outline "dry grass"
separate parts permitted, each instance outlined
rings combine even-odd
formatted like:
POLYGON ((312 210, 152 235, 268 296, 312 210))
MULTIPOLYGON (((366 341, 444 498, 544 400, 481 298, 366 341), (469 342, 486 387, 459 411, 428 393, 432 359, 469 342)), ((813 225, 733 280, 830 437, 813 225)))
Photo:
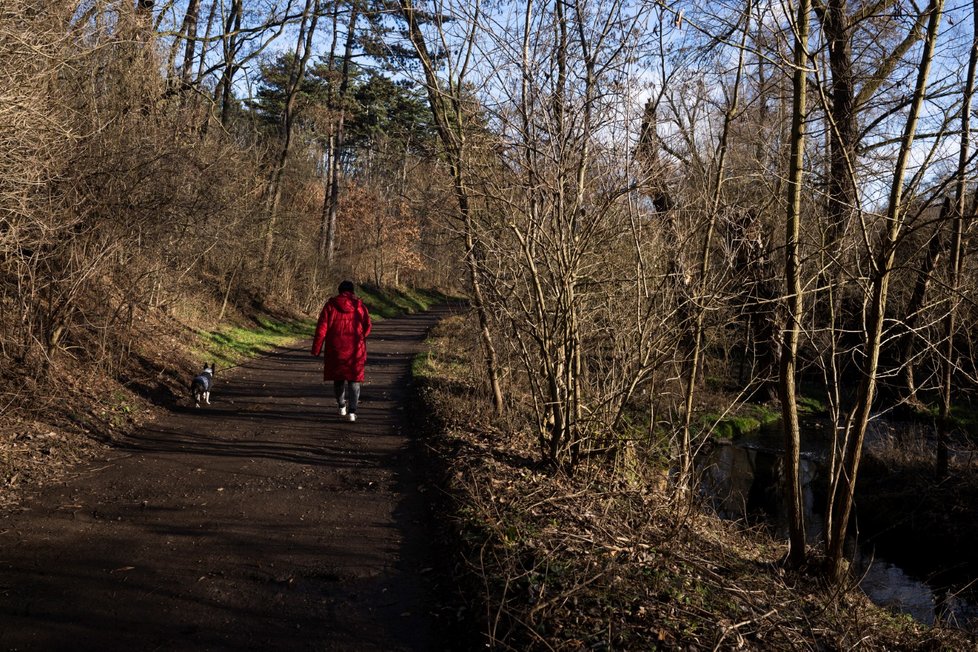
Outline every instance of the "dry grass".
POLYGON ((638 650, 661 649, 708 650, 745 649, 768 650, 953 650, 974 648, 975 642, 959 632, 926 627, 873 606, 858 590, 836 591, 805 574, 787 573, 779 563, 787 548, 761 531, 748 531, 672 501, 654 487, 620 479, 597 468, 570 478, 537 465, 534 442, 524 431, 503 431, 494 425, 480 399, 481 380, 472 372, 471 352, 478 348, 465 334, 476 331, 457 318, 435 330, 421 373, 428 410, 435 414, 434 433, 429 437, 453 521, 447 534, 462 560, 457 577, 471 617, 481 623, 482 643, 496 650, 638 650))

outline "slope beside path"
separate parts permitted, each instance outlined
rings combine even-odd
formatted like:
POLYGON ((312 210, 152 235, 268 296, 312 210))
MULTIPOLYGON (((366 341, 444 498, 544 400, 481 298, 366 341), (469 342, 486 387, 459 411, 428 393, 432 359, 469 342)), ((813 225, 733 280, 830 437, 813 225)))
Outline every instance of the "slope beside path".
POLYGON ((134 434, 108 455, 64 483, 48 488, 0 522, 0 650, 425 650, 438 648, 428 581, 433 561, 428 554, 425 505, 419 492, 420 473, 405 412, 411 362, 427 331, 445 313, 445 309, 379 322, 368 342, 369 358, 357 423, 342 422, 321 373, 321 359, 311 358, 305 341, 218 375, 210 407, 178 409, 134 434))

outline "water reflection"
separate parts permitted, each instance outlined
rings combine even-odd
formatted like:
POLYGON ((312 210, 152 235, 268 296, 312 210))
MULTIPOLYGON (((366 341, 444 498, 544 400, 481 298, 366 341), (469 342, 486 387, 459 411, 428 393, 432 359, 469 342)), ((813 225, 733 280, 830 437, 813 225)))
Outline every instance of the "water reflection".
POLYGON ((927 585, 909 576, 900 567, 885 561, 877 559, 869 563, 860 582, 860 587, 876 604, 910 615, 917 620, 929 625, 934 623, 937 612, 937 601, 933 592, 927 585))
MULTIPOLYGON (((717 444, 698 461, 701 491, 721 517, 755 523, 763 521, 772 525, 780 536, 787 538, 788 526, 781 482, 782 452, 754 441, 735 444, 717 444)), ((956 577, 955 581, 931 582, 911 575, 899 565, 872 555, 870 550, 858 549, 852 541, 855 567, 861 576, 860 587, 875 603, 909 615, 922 623, 933 624, 937 619, 966 628, 978 627, 978 601, 973 587, 965 586, 964 578, 956 577), (947 588, 949 584, 957 587, 957 591, 947 588)), ((825 488, 821 462, 816 451, 805 451, 801 460, 800 469, 804 500, 807 537, 810 544, 820 544, 824 536, 825 488)))
MULTIPOLYGON (((701 488, 721 517, 755 522, 760 519, 773 523, 778 534, 787 536, 788 524, 781 486, 781 459, 780 452, 755 446, 726 444, 716 446, 701 463, 701 488)), ((816 500, 815 482, 819 475, 820 467, 808 454, 801 458, 799 467, 805 510, 806 530, 809 543, 819 543, 824 531, 824 500, 816 500)))

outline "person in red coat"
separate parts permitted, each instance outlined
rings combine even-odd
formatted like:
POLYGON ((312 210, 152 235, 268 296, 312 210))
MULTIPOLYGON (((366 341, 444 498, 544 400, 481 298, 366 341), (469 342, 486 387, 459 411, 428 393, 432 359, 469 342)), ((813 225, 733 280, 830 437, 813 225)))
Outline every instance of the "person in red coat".
POLYGON ((340 416, 345 416, 350 422, 355 421, 361 385, 363 381, 366 358, 366 346, 365 341, 371 330, 372 324, 367 308, 354 293, 354 284, 350 281, 344 281, 338 286, 339 294, 329 299, 324 306, 319 317, 311 352, 317 358, 324 349, 324 381, 333 381, 340 416))

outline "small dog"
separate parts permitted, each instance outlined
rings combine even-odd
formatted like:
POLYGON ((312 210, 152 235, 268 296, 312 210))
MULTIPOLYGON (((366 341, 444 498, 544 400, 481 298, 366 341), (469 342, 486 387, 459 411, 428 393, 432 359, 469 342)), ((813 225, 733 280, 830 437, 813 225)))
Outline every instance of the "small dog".
POLYGON ((209 398, 216 366, 212 362, 205 365, 203 371, 192 380, 190 387, 190 391, 196 407, 200 407, 202 398, 208 406, 210 403, 209 398))

